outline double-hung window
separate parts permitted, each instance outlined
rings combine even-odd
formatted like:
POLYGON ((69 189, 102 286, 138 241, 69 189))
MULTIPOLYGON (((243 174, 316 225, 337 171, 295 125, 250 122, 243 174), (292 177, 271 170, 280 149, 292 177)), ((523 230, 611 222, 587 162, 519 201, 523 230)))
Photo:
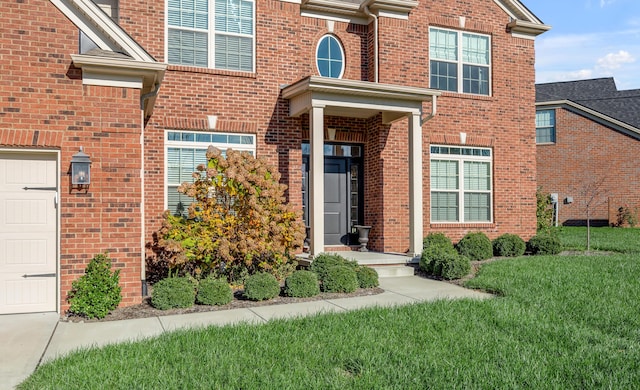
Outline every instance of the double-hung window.
POLYGON ((168 32, 167 36, 168 52, 168 63, 175 64, 230 70, 254 72, 255 22, 255 0, 168 0, 167 12, 168 16, 168 32))
POLYGON ((555 115, 555 110, 538 110, 536 113, 536 143, 556 143, 555 115))
POLYGON ((431 223, 487 223, 492 221, 492 149, 432 145, 430 149, 431 153, 430 165, 431 209, 431 223))
POLYGON ((490 80, 491 66, 490 39, 488 35, 477 34, 439 28, 429 28, 430 84, 431 88, 447 91, 473 94, 490 95, 490 80))
POLYGON ((256 137, 252 134, 244 134, 201 132, 179 131, 167 131, 165 140, 166 152, 166 208, 174 215, 186 215, 188 207, 192 202, 192 198, 178 192, 177 187, 184 182, 193 182, 193 175, 198 165, 206 163, 206 152, 209 146, 213 145, 224 153, 227 149, 250 152, 254 156, 256 152, 256 137))

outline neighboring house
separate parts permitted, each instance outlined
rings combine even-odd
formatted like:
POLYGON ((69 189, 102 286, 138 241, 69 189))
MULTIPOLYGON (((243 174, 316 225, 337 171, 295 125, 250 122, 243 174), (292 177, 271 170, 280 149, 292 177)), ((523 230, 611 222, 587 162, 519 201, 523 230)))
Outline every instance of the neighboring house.
POLYGON ((182 213, 190 201, 175 190, 203 160, 208 145, 244 150, 267 158, 281 173, 289 201, 300 209, 310 230, 310 253, 348 249, 355 224, 371 225, 370 250, 419 255, 424 234, 443 231, 456 241, 469 231, 484 231, 491 237, 513 232, 527 239, 535 234, 534 37, 549 29, 518 0, 421 1, 401 0, 99 0, 97 5, 89 0, 13 0, 0 3, 0 145, 0 313, 66 310, 68 290, 95 254, 107 250, 121 276, 125 306, 140 302, 145 284, 145 246, 160 225, 164 209, 182 213), (71 160, 80 149, 91 159, 90 184, 72 185, 71 160))
POLYGON ((588 205, 591 225, 614 225, 618 223, 618 214, 621 207, 637 215, 636 209, 640 204, 640 167, 636 161, 640 151, 640 90, 618 90, 612 77, 598 79, 541 84, 536 85, 536 105, 537 109, 536 126, 538 184, 544 192, 558 195, 558 225, 586 225, 588 205))

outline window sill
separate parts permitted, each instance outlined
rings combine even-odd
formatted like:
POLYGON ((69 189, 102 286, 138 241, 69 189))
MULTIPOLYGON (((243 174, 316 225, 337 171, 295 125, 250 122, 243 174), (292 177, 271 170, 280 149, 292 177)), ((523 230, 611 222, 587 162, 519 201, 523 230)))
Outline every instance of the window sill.
POLYGON ((493 96, 487 95, 470 94, 466 93, 461 93, 445 91, 441 91, 441 97, 450 97, 464 99, 483 100, 488 101, 492 101, 496 99, 493 96))
POLYGON ((179 65, 175 65, 168 64, 168 70, 171 71, 208 74, 228 76, 235 77, 252 78, 256 79, 256 73, 254 72, 237 71, 229 70, 207 68, 190 66, 179 65))
POLYGON ((554 145, 557 143, 555 142, 545 142, 543 143, 536 143, 537 146, 543 146, 554 145))
POLYGON ((431 222, 430 225, 431 228, 449 229, 450 228, 488 228, 490 229, 495 228, 496 224, 489 222, 483 222, 471 223, 467 222, 463 223, 449 222, 431 222))

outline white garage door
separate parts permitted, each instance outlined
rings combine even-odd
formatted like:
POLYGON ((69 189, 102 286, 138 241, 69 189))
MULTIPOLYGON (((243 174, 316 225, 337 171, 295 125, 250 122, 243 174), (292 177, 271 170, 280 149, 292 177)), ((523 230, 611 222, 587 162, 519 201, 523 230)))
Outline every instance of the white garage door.
POLYGON ((0 314, 55 311, 57 298, 56 287, 57 230, 56 213, 57 164, 55 154, 41 153, 17 153, 0 152, 0 314))

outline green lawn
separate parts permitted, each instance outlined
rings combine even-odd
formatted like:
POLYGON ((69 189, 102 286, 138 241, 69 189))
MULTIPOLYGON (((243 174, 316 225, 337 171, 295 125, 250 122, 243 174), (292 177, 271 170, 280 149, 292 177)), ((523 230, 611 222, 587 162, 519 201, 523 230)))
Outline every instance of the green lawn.
MULTIPOLYGON (((596 227, 598 228, 591 228, 591 250, 620 252, 625 253, 636 253, 640 252, 640 229, 634 228, 596 227)), ((587 235, 587 231, 586 227, 559 227, 557 231, 565 249, 586 250, 587 235)))
MULTIPOLYGON (((55 388, 244 389, 364 389, 541 388, 545 389, 640 388, 640 261, 634 253, 609 255, 545 256, 502 260, 483 266, 478 276, 468 286, 496 292, 499 297, 489 300, 440 301, 388 309, 370 309, 340 314, 319 315, 295 320, 280 320, 261 325, 242 325, 177 332, 146 341, 83 351, 41 366, 21 387, 27 389, 55 388)), ((628 231, 617 228, 613 233, 628 231)))

